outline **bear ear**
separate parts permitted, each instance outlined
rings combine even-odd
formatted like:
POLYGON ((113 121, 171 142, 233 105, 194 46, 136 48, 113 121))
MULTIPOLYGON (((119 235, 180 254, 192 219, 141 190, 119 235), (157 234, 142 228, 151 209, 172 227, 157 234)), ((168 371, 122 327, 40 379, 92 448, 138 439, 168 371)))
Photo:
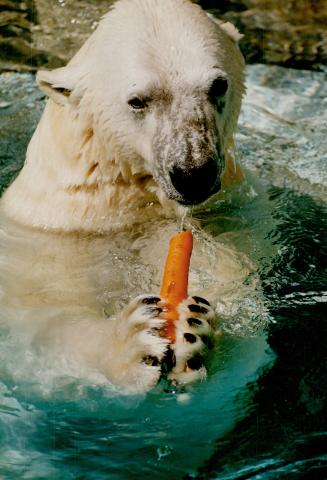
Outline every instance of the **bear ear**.
POLYGON ((231 23, 229 22, 221 22, 219 25, 221 29, 223 29, 232 40, 237 44, 244 35, 240 33, 236 27, 231 23))
POLYGON ((36 79, 39 88, 50 98, 60 105, 65 105, 68 103, 73 104, 77 104, 82 97, 77 93, 76 88, 79 78, 79 73, 75 67, 67 66, 50 71, 41 70, 37 72, 36 79))
POLYGON ((207 13, 207 14, 212 21, 217 25, 236 43, 240 42, 239 41, 243 36, 233 24, 229 22, 225 22, 217 18, 213 15, 209 13, 207 13))

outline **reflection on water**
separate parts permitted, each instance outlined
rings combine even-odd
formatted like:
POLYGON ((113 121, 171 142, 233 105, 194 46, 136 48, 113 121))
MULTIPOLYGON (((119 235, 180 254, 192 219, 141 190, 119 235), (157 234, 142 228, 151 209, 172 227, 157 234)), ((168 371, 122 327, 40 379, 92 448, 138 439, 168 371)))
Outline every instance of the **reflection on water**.
POLYGON ((270 311, 274 320, 267 329, 267 342, 276 356, 273 366, 264 370, 257 381, 247 386, 252 397, 247 414, 227 435, 217 440, 215 452, 203 468, 199 478, 208 478, 208 471, 213 478, 226 479, 260 478, 265 479, 288 478, 325 479, 327 470, 326 441, 326 367, 327 349, 325 340, 327 331, 326 312, 327 248, 325 234, 327 227, 326 207, 316 203, 309 197, 283 189, 271 188, 270 198, 275 207, 273 216, 279 219, 277 228, 269 234, 270 241, 279 246, 279 254, 272 263, 271 268, 260 273, 267 297, 272 301, 270 311))
MULTIPOLYGON (((145 397, 122 396, 104 377, 64 356, 52 355, 31 340, 33 336, 25 321, 32 308, 36 319, 50 322, 57 313, 53 306, 65 306, 66 315, 90 307, 90 299, 98 295, 92 308, 114 310, 141 290, 153 290, 159 284, 161 264, 148 260, 161 258, 170 233, 169 228, 159 240, 157 223, 146 232, 135 230, 133 239, 118 234, 115 241, 103 238, 78 238, 71 257, 72 238, 64 237, 50 241, 51 233, 28 231, 2 221, 0 240, 3 259, 2 298, 0 349, 0 478, 63 479, 182 478, 190 477, 229 479, 262 478, 323 478, 327 462, 323 445, 327 428, 324 412, 326 408, 326 332, 326 215, 325 200, 326 176, 321 167, 326 145, 324 119, 323 75, 254 66, 249 69, 248 91, 242 116, 238 144, 243 163, 248 166, 247 183, 193 213, 201 220, 207 232, 217 240, 222 253, 217 262, 224 260, 224 252, 238 252, 250 260, 251 268, 242 285, 249 293, 238 306, 244 308, 245 316, 227 309, 222 298, 218 306, 223 332, 219 344, 209 360, 209 379, 182 392, 172 392, 163 382, 145 397), (20 246, 10 263, 5 255, 13 245, 20 246), (48 261, 51 266, 53 279, 41 276, 48 261), (257 319, 255 313, 264 293, 265 299, 257 319), (22 277, 30 279, 20 291, 22 277)), ((0 161, 3 184, 19 168, 28 131, 37 116, 28 102, 40 109, 42 101, 37 95, 28 76, 7 76, 0 79, 2 87, 9 93, 11 80, 19 98, 9 97, 9 106, 0 111, 0 124, 6 126, 0 161), (25 87, 31 88, 30 99, 23 95, 25 87), (19 109, 24 116, 15 117, 19 109)), ((192 281, 194 290, 207 281, 209 286, 220 281, 220 276, 208 278, 194 263, 192 281)), ((205 248, 205 237, 198 235, 198 249, 205 248)))
POLYGON ((326 169, 327 147, 326 141, 327 129, 327 89, 326 74, 306 71, 300 73, 293 70, 274 67, 267 68, 262 65, 255 65, 249 69, 249 81, 251 86, 245 98, 238 136, 240 155, 246 159, 246 163, 249 168, 266 181, 280 187, 287 187, 293 190, 308 194, 320 201, 327 201, 327 173, 326 169))

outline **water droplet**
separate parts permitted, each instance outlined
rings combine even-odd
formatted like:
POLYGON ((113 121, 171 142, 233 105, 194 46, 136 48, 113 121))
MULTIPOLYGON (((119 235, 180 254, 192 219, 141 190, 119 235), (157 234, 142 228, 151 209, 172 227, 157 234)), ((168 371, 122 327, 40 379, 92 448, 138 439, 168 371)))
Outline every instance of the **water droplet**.
POLYGON ((185 223, 186 217, 188 213, 188 211, 189 210, 185 209, 182 216, 181 221, 180 229, 182 232, 185 228, 185 223))
POLYGON ((172 452, 172 450, 169 446, 165 445, 160 447, 157 450, 158 460, 160 460, 165 457, 169 456, 172 452))
POLYGON ((7 108, 12 105, 11 104, 10 102, 9 102, 4 101, 0 102, 0 108, 7 108))
POLYGON ((184 403, 182 404, 188 403, 191 399, 191 395, 188 393, 181 393, 177 395, 177 401, 180 403, 184 403))

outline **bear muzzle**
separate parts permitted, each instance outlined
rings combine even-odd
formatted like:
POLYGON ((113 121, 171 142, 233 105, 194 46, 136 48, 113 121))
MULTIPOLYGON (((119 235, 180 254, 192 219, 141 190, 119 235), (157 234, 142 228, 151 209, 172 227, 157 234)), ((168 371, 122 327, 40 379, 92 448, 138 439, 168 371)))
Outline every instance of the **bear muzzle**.
POLYGON ((175 192, 171 191, 169 197, 177 201, 183 205, 195 205, 203 202, 220 190, 221 186, 220 175, 221 177, 221 170, 216 159, 212 158, 208 158, 205 163, 198 166, 194 166, 190 168, 184 168, 176 165, 172 167, 169 173, 170 180, 175 192))

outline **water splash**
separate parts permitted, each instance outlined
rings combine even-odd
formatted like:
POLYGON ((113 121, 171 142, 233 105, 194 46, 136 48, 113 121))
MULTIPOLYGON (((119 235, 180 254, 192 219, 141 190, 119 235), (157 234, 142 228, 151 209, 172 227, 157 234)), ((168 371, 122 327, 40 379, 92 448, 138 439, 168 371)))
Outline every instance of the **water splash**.
POLYGON ((186 208, 184 209, 180 222, 180 231, 186 230, 190 228, 192 228, 192 220, 194 208, 194 206, 190 206, 192 207, 186 208))

